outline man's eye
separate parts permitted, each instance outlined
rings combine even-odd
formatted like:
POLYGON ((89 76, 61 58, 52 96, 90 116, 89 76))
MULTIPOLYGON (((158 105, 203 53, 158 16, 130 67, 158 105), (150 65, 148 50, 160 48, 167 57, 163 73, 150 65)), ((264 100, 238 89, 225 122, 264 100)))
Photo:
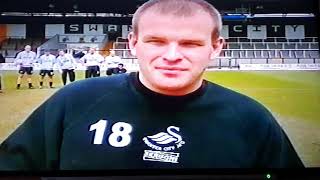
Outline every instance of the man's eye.
POLYGON ((146 42, 152 44, 156 45, 160 45, 166 43, 164 41, 160 40, 149 40, 146 42))

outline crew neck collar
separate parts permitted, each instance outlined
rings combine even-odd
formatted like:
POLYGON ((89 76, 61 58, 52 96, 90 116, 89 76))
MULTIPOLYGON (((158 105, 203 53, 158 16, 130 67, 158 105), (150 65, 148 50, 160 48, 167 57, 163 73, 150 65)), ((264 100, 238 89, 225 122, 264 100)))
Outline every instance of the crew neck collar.
POLYGON ((180 96, 172 96, 159 93, 153 91, 143 85, 139 78, 139 72, 133 72, 129 74, 130 81, 131 81, 134 87, 137 91, 145 96, 151 100, 155 102, 162 103, 174 104, 177 103, 184 103, 192 100, 203 95, 205 92, 207 88, 207 84, 208 84, 206 80, 203 80, 202 85, 196 90, 188 94, 180 96))

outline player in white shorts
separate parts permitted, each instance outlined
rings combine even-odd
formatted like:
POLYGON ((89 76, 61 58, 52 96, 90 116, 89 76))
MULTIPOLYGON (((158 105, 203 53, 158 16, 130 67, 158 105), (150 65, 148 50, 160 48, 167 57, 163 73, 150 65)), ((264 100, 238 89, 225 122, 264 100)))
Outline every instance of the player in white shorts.
POLYGON ((100 66, 99 66, 104 60, 103 56, 98 53, 96 53, 96 49, 94 48, 90 48, 88 53, 81 58, 80 61, 81 63, 87 67, 85 75, 86 78, 97 77, 101 76, 100 75, 100 66))
POLYGON ((45 54, 41 55, 38 61, 39 62, 41 67, 40 74, 40 89, 44 88, 43 87, 43 81, 46 75, 48 76, 49 80, 49 87, 52 88, 53 88, 53 76, 54 74, 53 67, 56 62, 56 59, 54 55, 50 54, 50 50, 45 50, 45 54))
POLYGON ((26 45, 24 49, 26 49, 23 51, 18 53, 17 58, 16 56, 15 63, 16 65, 20 66, 19 71, 19 75, 17 79, 17 89, 20 89, 21 84, 21 80, 26 72, 27 75, 27 79, 29 87, 29 89, 33 89, 31 76, 33 73, 33 64, 35 61, 36 57, 36 53, 32 51, 31 52, 31 47, 30 45, 26 45))

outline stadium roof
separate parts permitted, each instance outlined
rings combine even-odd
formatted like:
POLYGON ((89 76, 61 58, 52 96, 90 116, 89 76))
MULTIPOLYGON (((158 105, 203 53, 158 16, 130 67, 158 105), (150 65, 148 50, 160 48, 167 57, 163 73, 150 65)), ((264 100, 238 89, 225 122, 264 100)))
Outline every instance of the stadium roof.
MULTIPOLYGON (((51 12, 66 13, 72 13, 76 12, 87 13, 109 13, 130 14, 134 13, 138 6, 147 0, 29 0, 25 1, 17 0, 1 0, 0 12, 15 12, 38 13, 47 13, 51 12)), ((319 9, 318 0, 207 0, 211 3, 216 6, 219 10, 226 11, 240 12, 261 13, 314 13, 314 12, 318 13, 319 9)))

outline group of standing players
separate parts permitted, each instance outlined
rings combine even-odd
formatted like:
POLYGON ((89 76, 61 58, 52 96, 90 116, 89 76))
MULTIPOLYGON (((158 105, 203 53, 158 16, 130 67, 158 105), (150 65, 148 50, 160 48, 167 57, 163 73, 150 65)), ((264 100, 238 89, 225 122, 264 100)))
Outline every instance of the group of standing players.
MULTIPOLYGON (((77 66, 77 62, 71 54, 67 54, 64 50, 59 50, 57 57, 51 54, 49 50, 45 50, 45 53, 37 59, 35 52, 31 51, 31 46, 26 44, 24 51, 20 52, 17 56, 15 60, 15 65, 19 66, 19 75, 17 79, 17 89, 20 89, 21 85, 21 81, 26 73, 29 90, 34 88, 32 82, 31 76, 33 73, 33 69, 34 63, 40 63, 40 73, 39 88, 42 89, 45 76, 48 76, 49 87, 53 89, 53 84, 54 66, 56 66, 61 74, 63 85, 66 85, 67 81, 67 76, 69 76, 69 81, 71 82, 75 81, 75 70, 77 66)), ((98 77, 100 76, 100 64, 105 63, 105 58, 101 54, 97 53, 95 48, 90 48, 87 54, 86 54, 78 60, 82 65, 86 66, 85 78, 98 77)), ((119 63, 118 68, 109 68, 107 71, 107 75, 112 75, 108 72, 112 71, 115 74, 121 73, 125 73, 126 69, 123 68, 123 64, 119 63)), ((121 60, 120 56, 115 56, 115 53, 112 51, 109 56, 107 56, 106 60, 112 58, 116 61, 120 62, 121 60)))

